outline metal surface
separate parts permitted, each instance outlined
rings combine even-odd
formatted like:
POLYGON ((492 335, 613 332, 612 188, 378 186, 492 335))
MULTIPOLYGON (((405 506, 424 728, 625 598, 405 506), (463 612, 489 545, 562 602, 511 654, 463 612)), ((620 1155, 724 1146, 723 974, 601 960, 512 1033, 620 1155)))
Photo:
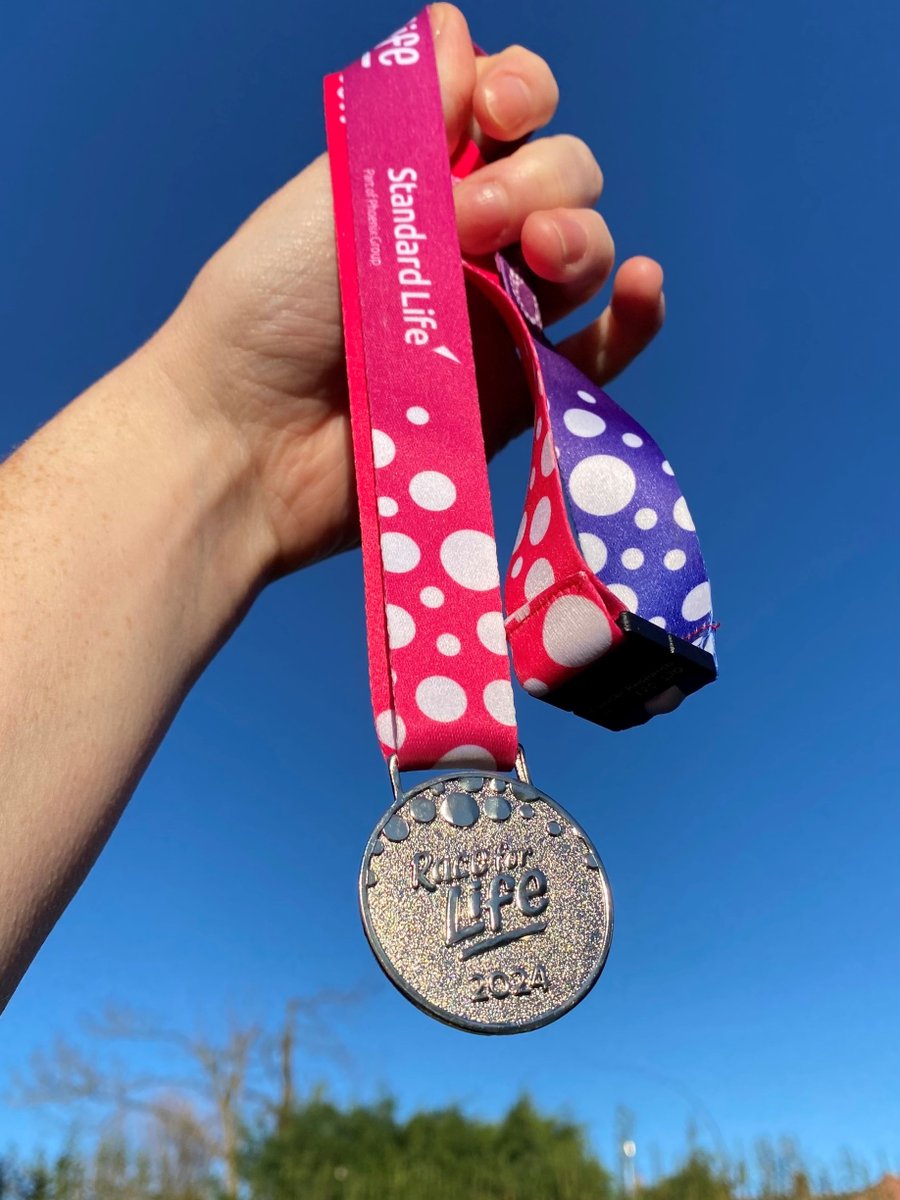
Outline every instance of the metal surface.
POLYGON ((613 922, 610 889, 598 853, 583 831, 557 804, 532 786, 521 753, 515 781, 498 775, 465 772, 444 775, 403 793, 395 763, 390 765, 396 800, 374 830, 365 851, 360 877, 360 903, 366 935, 387 977, 413 1002, 434 1018, 467 1030, 489 1034, 524 1032, 545 1025, 563 1015, 586 995, 599 977, 609 950, 613 922))

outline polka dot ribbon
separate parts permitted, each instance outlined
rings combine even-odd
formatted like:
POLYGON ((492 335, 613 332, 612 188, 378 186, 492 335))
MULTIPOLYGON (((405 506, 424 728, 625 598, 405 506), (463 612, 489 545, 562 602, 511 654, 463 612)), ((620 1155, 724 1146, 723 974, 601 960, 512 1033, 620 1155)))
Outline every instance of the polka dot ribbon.
POLYGON ((456 231, 451 185, 480 164, 477 146, 468 141, 449 164, 427 9, 353 65, 325 79, 325 98, 363 555, 370 680, 377 732, 386 758, 396 753, 400 770, 460 765, 510 769, 518 743, 508 652, 525 691, 616 729, 668 710, 715 675, 710 585, 690 515, 669 463, 648 433, 554 349, 545 336, 531 275, 516 253, 504 253, 491 262, 462 262, 456 231), (532 461, 523 517, 505 583, 507 616, 504 620, 465 291, 465 277, 482 289, 503 316, 517 345, 535 405, 532 461))

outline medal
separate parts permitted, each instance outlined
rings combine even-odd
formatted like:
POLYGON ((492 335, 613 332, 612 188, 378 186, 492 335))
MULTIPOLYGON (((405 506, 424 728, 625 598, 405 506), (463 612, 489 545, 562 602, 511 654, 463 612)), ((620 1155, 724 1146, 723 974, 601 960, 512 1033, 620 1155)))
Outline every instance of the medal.
POLYGON ((415 1004, 439 1020, 468 1030, 496 1034, 528 1031, 556 1020, 586 995, 598 978, 608 955, 613 921, 609 885, 596 849, 582 830, 558 805, 530 784, 521 752, 514 779, 474 773, 444 774, 405 793, 400 790, 366 847, 360 879, 360 901, 367 938, 387 977, 415 1004))
POLYGON ((556 1020, 587 994, 604 968, 612 932, 611 893, 597 850, 578 820, 531 784, 518 738, 508 656, 525 691, 613 730, 633 726, 672 708, 716 676, 709 582, 690 514, 670 465, 649 433, 552 348, 527 268, 512 250, 475 264, 460 261, 451 185, 481 164, 478 148, 469 140, 448 163, 433 45, 426 11, 353 65, 324 81, 363 558, 371 687, 376 730, 390 771, 395 800, 376 826, 364 852, 359 888, 364 929, 381 967, 413 1004, 446 1023, 482 1033, 522 1032, 556 1020), (494 302, 516 342, 535 407, 532 456, 522 521, 506 577, 504 618, 463 274, 494 302), (436 769, 430 781, 403 790, 400 771, 436 769))

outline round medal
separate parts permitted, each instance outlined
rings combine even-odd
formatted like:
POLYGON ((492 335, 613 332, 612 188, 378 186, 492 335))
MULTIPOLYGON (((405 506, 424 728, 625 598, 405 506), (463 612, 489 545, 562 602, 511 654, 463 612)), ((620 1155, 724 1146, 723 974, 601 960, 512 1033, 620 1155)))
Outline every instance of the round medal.
POLYGON ((579 1002, 597 981, 608 955, 613 925, 611 893, 599 855, 585 833, 554 801, 524 781, 471 772, 442 775, 399 795, 368 841, 360 876, 360 903, 366 935, 387 977, 412 1001, 430 1015, 459 1028, 489 1034, 525 1032, 552 1022, 579 1002))

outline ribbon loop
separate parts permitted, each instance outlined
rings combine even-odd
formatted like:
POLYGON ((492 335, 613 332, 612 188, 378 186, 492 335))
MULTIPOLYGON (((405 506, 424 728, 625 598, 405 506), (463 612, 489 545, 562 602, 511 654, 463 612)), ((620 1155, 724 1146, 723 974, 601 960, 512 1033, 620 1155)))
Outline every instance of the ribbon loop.
POLYGON ((524 690, 613 728, 640 723, 715 677, 709 583, 690 513, 667 461, 648 432, 556 351, 543 333, 540 309, 527 269, 512 252, 496 256, 495 269, 469 262, 464 269, 500 310, 517 343, 536 408, 532 460, 522 523, 506 579, 507 618, 503 618, 485 457, 451 181, 477 169, 481 156, 471 140, 449 161, 427 9, 362 59, 324 81, 364 565, 371 688, 379 738, 386 757, 396 754, 400 769, 459 764, 508 770, 515 761, 518 741, 506 642, 524 690))

